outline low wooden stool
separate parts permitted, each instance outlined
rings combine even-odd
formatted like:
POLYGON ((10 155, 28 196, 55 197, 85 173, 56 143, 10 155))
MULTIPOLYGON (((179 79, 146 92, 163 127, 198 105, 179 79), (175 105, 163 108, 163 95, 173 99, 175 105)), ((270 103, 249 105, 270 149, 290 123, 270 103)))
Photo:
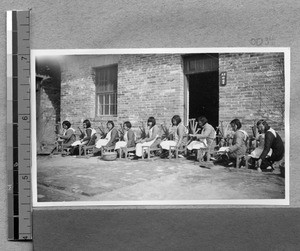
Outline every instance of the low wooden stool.
POLYGON ((128 153, 136 150, 136 148, 134 147, 128 147, 130 148, 125 147, 121 147, 119 152, 120 156, 119 157, 121 158, 124 151, 125 157, 125 159, 128 159, 128 153))
POLYGON ((146 159, 144 157, 144 150, 147 154, 147 158, 150 159, 150 154, 152 151, 156 151, 162 149, 158 147, 154 147, 152 148, 149 146, 142 146, 142 159, 146 159))

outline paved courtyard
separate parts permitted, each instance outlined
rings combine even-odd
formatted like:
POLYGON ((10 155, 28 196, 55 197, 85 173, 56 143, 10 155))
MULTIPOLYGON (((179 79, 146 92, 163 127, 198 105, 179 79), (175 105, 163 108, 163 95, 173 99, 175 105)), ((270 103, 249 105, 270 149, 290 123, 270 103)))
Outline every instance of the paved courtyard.
POLYGON ((113 161, 107 161, 101 160, 96 157, 87 158, 78 158, 71 156, 63 157, 59 155, 51 156, 38 156, 37 163, 38 197, 38 202, 67 201, 120 201, 163 200, 208 200, 253 199, 283 199, 285 191, 285 180, 279 174, 279 169, 275 169, 274 173, 260 173, 255 170, 242 168, 237 170, 234 168, 229 169, 222 166, 217 166, 211 165, 207 168, 199 167, 199 163, 183 158, 178 160, 172 159, 172 160, 156 158, 151 160, 140 160, 136 161, 121 159, 113 161))

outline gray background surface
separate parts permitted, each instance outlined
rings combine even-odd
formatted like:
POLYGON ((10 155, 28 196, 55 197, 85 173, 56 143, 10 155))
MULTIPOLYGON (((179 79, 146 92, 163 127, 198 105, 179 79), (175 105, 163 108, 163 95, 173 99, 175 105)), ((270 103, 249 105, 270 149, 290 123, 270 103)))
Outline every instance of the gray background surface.
POLYGON ((208 1, 169 0, 165 1, 121 1, 111 0, 107 1, 49 0, 22 1, 2 0, 0 4, 0 46, 1 50, 0 71, 0 108, 1 122, 0 145, 0 199, 1 203, 0 216, 0 250, 32 250, 32 242, 7 242, 6 166, 6 10, 26 10, 32 7, 31 18, 31 49, 144 48, 179 47, 252 47, 254 39, 262 39, 263 43, 273 47, 291 47, 291 66, 290 159, 290 191, 291 205, 283 208, 243 208, 223 207, 215 208, 202 206, 194 208, 170 209, 96 209, 44 209, 34 210, 34 245, 37 250, 77 250, 116 250, 120 249, 135 250, 193 250, 202 249, 233 250, 248 249, 299 250, 298 234, 300 229, 299 217, 300 195, 299 145, 299 115, 300 23, 300 1, 244 1, 240 0, 208 1))

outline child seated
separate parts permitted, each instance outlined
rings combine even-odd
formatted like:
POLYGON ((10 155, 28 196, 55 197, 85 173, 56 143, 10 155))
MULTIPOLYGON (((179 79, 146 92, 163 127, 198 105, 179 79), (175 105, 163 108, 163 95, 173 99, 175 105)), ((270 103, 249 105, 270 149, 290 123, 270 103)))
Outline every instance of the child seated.
POLYGON ((57 139, 55 148, 51 151, 51 155, 55 150, 59 150, 56 148, 61 148, 61 150, 63 150, 71 147, 71 146, 76 140, 75 130, 72 127, 71 129, 71 124, 70 122, 66 120, 67 121, 63 121, 62 125, 63 129, 64 129, 62 133, 57 135, 58 139, 57 139))
POLYGON ((201 133, 199 134, 190 134, 190 136, 195 137, 197 140, 192 141, 187 147, 187 149, 191 151, 194 150, 198 150, 198 149, 210 147, 214 140, 216 136, 216 133, 212 125, 209 124, 207 118, 203 116, 201 116, 197 119, 199 124, 199 125, 202 129, 201 133))
POLYGON ((143 153, 143 147, 146 146, 150 147, 152 146, 156 146, 159 144, 160 140, 160 131, 157 125, 156 126, 156 121, 154 117, 149 117, 147 123, 149 130, 147 137, 143 139, 138 140, 137 144, 136 145, 136 151, 135 155, 132 160, 137 160, 142 157, 143 153))
POLYGON ((163 150, 163 151, 160 156, 163 158, 167 157, 168 156, 170 147, 175 147, 179 148, 186 143, 187 130, 185 126, 181 123, 181 119, 180 116, 176 115, 174 115, 171 120, 172 124, 171 133, 173 139, 171 140, 165 140, 160 143, 160 145, 163 150))
POLYGON ((123 127, 125 131, 124 137, 124 141, 120 141, 116 142, 115 149, 116 150, 117 150, 124 147, 130 148, 135 146, 135 141, 136 137, 135 134, 131 128, 132 126, 130 122, 129 121, 125 121, 127 122, 124 122, 123 127))
POLYGON ((104 139, 99 139, 96 143, 95 147, 96 149, 94 153, 95 155, 99 155, 96 153, 100 152, 102 147, 114 147, 119 138, 118 134, 118 130, 114 127, 114 122, 112 121, 108 121, 107 124, 107 129, 109 130, 104 139))
POLYGON ((83 123, 83 127, 85 130, 85 132, 80 136, 80 140, 76 141, 71 145, 72 147, 70 150, 70 155, 79 155, 79 146, 87 145, 87 146, 96 144, 95 143, 96 138, 96 130, 92 128, 91 127, 91 122, 88 120, 84 120, 83 123))
MULTIPOLYGON (((230 122, 230 123, 232 130, 234 133, 232 143, 232 145, 228 147, 221 147, 219 150, 220 158, 214 163, 223 164, 224 164, 228 166, 234 166, 236 161, 237 157, 246 155, 247 145, 248 135, 246 131, 242 130, 241 129, 242 125, 239 119, 235 119, 230 122)), ((241 165, 244 165, 245 160, 241 161, 241 165)))

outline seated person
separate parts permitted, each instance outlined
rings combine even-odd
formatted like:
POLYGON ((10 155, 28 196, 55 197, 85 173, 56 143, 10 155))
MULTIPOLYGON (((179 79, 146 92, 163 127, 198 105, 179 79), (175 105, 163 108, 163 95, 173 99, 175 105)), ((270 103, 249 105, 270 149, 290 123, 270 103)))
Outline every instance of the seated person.
POLYGON ((130 122, 129 121, 125 121, 127 122, 124 122, 123 127, 125 131, 124 136, 124 141, 120 141, 116 142, 115 149, 116 150, 117 150, 124 147, 130 148, 135 146, 135 141, 136 137, 135 134, 131 128, 132 126, 130 122))
POLYGON ((71 127, 71 123, 68 121, 63 121, 62 126, 64 130, 62 134, 58 134, 58 137, 63 140, 63 146, 66 147, 66 148, 71 146, 76 140, 75 130, 72 128, 71 127))
POLYGON ((113 121, 108 121, 107 124, 108 133, 107 133, 105 138, 104 139, 100 139, 96 142, 95 149, 96 147, 95 153, 99 152, 102 147, 107 148, 105 147, 110 147, 115 146, 115 145, 119 138, 118 130, 115 128, 114 123, 113 121))
POLYGON ((131 160, 137 160, 142 157, 143 152, 142 151, 142 147, 145 146, 149 146, 149 147, 153 146, 157 146, 160 142, 160 131, 157 125, 156 126, 156 121, 154 117, 149 117, 147 122, 148 128, 149 126, 149 131, 146 137, 146 138, 138 140, 137 143, 136 148, 136 152, 134 158, 131 160))
POLYGON ((214 140, 216 136, 216 132, 212 125, 209 124, 207 118, 203 116, 200 116, 197 120, 199 125, 202 129, 201 134, 190 134, 189 136, 195 137, 198 139, 193 141, 187 146, 187 149, 191 151, 195 149, 197 149, 206 148, 210 146, 214 140))
POLYGON ((70 155, 78 155, 79 153, 79 146, 83 146, 84 145, 88 146, 93 145, 95 144, 96 136, 96 130, 91 127, 91 122, 87 119, 83 121, 83 125, 84 131, 80 137, 80 140, 76 141, 71 145, 72 147, 70 151, 70 155))
POLYGON ((257 122, 258 130, 265 133, 265 137, 264 148, 260 156, 259 157, 259 166, 258 171, 265 170, 273 170, 273 162, 281 160, 284 156, 284 145, 282 140, 278 133, 272 128, 271 128, 265 120, 260 120, 257 122), (272 148, 272 152, 270 156, 267 155, 272 148))
POLYGON ((170 146, 179 148, 186 143, 187 129, 181 122, 181 120, 180 116, 176 115, 174 115, 171 120, 172 124, 171 133, 170 137, 174 139, 172 140, 165 140, 160 143, 160 145, 163 150, 162 154, 161 155, 162 158, 167 157, 169 153, 170 146))
POLYGON ((51 155, 55 150, 59 150, 56 148, 61 147, 65 149, 71 147, 71 146, 76 140, 75 130, 72 128, 71 127, 71 123, 68 121, 63 121, 62 125, 63 129, 63 133, 61 134, 57 134, 57 138, 58 138, 56 142, 59 145, 56 145, 54 149, 51 151, 51 155))
POLYGON ((224 150, 225 153, 223 155, 222 161, 224 161, 224 165, 225 164, 229 166, 233 166, 235 165, 237 156, 242 156, 246 154, 247 146, 248 135, 246 131, 239 129, 243 126, 242 125, 239 119, 235 119, 230 122, 230 124, 232 129, 234 133, 232 143, 232 145, 228 147, 221 147, 220 151, 224 150))

